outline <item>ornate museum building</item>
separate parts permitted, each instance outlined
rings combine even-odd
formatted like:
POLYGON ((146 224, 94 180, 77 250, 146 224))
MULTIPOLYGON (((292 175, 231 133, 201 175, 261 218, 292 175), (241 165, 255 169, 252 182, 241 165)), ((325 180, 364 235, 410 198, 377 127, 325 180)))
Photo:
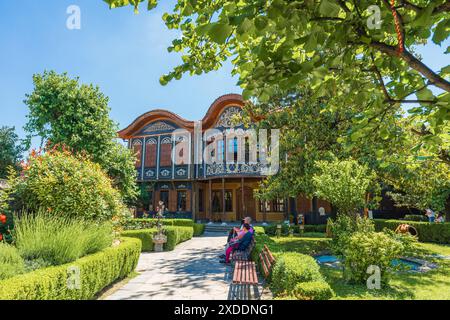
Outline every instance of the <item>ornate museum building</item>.
POLYGON ((202 120, 198 122, 188 121, 169 111, 163 110, 154 110, 141 115, 126 128, 120 131, 119 135, 137 155, 136 168, 141 189, 146 199, 142 209, 153 215, 159 201, 163 201, 167 210, 166 216, 189 217, 196 220, 217 221, 235 221, 250 215, 256 222, 286 220, 290 214, 317 212, 317 208, 323 207, 326 213, 331 213, 330 205, 324 201, 307 199, 301 196, 287 199, 274 199, 265 203, 254 198, 253 191, 263 178, 257 164, 249 161, 248 150, 244 160, 230 166, 225 160, 227 151, 238 155, 241 144, 236 142, 236 138, 230 137, 225 133, 231 128, 244 128, 243 124, 235 123, 242 111, 243 105, 242 97, 237 94, 227 94, 216 99, 209 108, 202 120), (195 138, 194 131, 200 122, 202 132, 213 129, 223 135, 224 139, 199 140, 195 138), (209 164, 202 161, 194 161, 194 154, 201 154, 210 143, 216 143, 215 148, 214 162, 209 164), (179 152, 178 143, 185 143, 180 155, 185 161, 173 161, 175 152, 179 152), (177 134, 180 130, 184 129, 184 133, 177 134))

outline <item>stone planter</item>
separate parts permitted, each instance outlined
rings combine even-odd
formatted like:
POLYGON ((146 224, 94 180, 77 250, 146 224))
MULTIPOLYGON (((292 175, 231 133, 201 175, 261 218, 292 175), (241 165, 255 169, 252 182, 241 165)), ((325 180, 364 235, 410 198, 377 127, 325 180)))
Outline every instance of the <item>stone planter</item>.
POLYGON ((158 234, 153 237, 154 249, 155 252, 160 252, 164 251, 163 246, 167 241, 167 237, 165 235, 161 234, 158 234))

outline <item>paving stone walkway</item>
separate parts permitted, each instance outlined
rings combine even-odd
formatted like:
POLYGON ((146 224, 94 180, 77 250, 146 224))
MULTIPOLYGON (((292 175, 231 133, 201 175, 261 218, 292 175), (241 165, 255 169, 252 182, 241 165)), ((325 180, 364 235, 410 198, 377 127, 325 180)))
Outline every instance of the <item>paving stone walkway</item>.
POLYGON ((109 300, 194 300, 224 300, 228 299, 231 280, 231 267, 219 263, 218 255, 224 252, 223 251, 227 236, 215 233, 206 234, 201 237, 197 237, 178 245, 174 251, 157 253, 142 253, 137 268, 140 274, 107 298, 109 300))

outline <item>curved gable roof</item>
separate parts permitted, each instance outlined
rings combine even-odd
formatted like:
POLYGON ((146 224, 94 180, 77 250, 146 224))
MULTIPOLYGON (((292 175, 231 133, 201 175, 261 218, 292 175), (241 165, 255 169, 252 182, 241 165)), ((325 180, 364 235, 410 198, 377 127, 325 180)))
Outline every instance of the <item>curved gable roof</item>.
MULTIPOLYGON (((174 123, 180 127, 189 130, 193 130, 194 126, 194 121, 190 121, 183 118, 172 112, 161 109, 155 109, 144 114, 135 119, 129 126, 123 129, 118 132, 119 137, 123 139, 130 139, 135 134, 143 129, 147 125, 153 122, 166 120, 174 123)), ((243 107, 244 105, 244 100, 240 94, 226 94, 218 98, 213 102, 202 120, 202 125, 203 129, 210 128, 215 123, 216 119, 223 109, 231 105, 243 107)))

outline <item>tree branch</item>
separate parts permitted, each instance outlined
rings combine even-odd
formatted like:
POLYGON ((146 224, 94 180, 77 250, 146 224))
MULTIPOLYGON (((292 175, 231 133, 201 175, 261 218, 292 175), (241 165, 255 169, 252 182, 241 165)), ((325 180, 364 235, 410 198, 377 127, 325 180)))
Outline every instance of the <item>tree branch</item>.
POLYGON ((394 103, 407 103, 405 104, 414 103, 420 103, 429 104, 433 104, 437 102, 436 100, 413 100, 395 99, 391 99, 389 100, 385 100, 385 102, 394 103))
POLYGON ((446 12, 450 11, 450 0, 447 0, 447 1, 437 7, 433 10, 432 14, 438 14, 436 13, 446 12))
POLYGON ((350 9, 347 6, 345 2, 345 0, 337 0, 338 3, 341 8, 348 13, 350 13, 350 9))
POLYGON ((406 48, 399 56, 396 47, 392 46, 376 41, 372 41, 369 46, 392 57, 399 57, 408 63, 409 66, 420 73, 425 77, 434 85, 450 93, 450 82, 446 80, 437 74, 422 62, 411 54, 406 48))
POLYGON ((381 73, 375 64, 375 60, 373 55, 371 52, 371 57, 373 64, 374 62, 373 70, 375 73, 382 90, 386 100, 392 100, 387 90, 383 79, 381 73))
POLYGON ((344 18, 334 17, 313 17, 309 20, 312 21, 345 21, 345 19, 344 18))

